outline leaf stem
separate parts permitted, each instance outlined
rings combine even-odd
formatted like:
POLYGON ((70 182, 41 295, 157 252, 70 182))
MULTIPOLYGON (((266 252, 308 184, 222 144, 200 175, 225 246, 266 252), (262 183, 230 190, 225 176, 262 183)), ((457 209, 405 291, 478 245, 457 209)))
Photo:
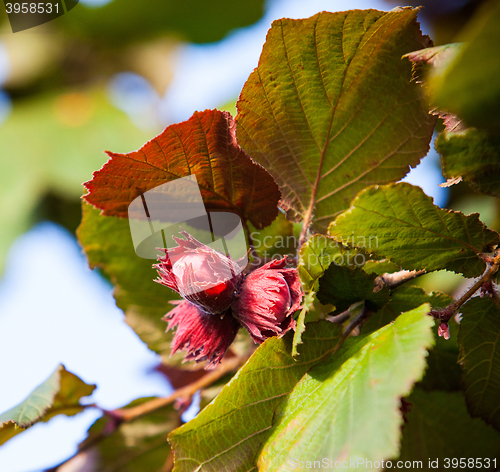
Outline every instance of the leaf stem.
POLYGON ((252 237, 248 224, 247 220, 242 218, 243 227, 247 237, 249 248, 250 246, 250 252, 252 259, 252 264, 250 265, 254 265, 255 263, 259 258, 255 248, 255 244, 252 237))
POLYGON ((169 454, 165 463, 162 468, 161 472, 171 472, 173 468, 174 464, 174 459, 173 452, 174 451, 170 450, 169 454))
POLYGON ((303 224, 299 238, 299 242, 297 251, 300 251, 300 249, 307 239, 307 234, 312 216, 312 208, 311 206, 304 218, 303 224))

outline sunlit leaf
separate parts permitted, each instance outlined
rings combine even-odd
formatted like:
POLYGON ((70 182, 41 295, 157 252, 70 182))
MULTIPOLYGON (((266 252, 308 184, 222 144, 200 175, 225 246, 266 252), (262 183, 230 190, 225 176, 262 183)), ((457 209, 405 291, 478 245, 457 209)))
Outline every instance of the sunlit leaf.
POLYGON ((460 350, 460 363, 462 367, 464 388, 468 408, 472 416, 482 418, 488 423, 500 430, 500 350, 498 345, 500 337, 500 308, 491 298, 472 298, 461 309, 463 317, 460 326, 459 338, 460 350))
MULTIPOLYGON (((272 431, 259 457, 259 470, 277 472, 291 470, 293 459, 316 461, 325 458, 334 462, 338 460, 366 460, 375 461, 394 457, 398 452, 401 426, 400 397, 409 394, 413 384, 422 377, 425 367, 426 349, 431 347, 433 341, 432 328, 434 321, 427 315, 430 306, 425 305, 400 316, 395 322, 365 337, 356 338, 347 342, 337 354, 308 371, 294 389, 286 401, 279 406, 275 414, 272 431)), ((379 470, 365 462, 360 470, 379 470)))
MULTIPOLYGON (((451 340, 445 340, 437 335, 437 330, 434 329, 435 345, 429 352, 427 360, 427 368, 423 380, 418 385, 425 390, 439 389, 444 390, 460 390, 460 370, 458 363, 457 325, 452 321, 450 322, 451 340)), ((444 308, 454 300, 449 296, 440 292, 426 293, 422 288, 405 284, 392 292, 390 301, 381 309, 371 314, 368 320, 363 323, 361 333, 368 333, 376 330, 392 322, 402 313, 415 308, 424 303, 429 303, 433 309, 438 308, 444 308)))
POLYGON ((435 74, 441 72, 452 60, 456 58, 457 54, 461 51, 463 44, 457 43, 453 43, 432 47, 430 47, 416 51, 411 52, 405 55, 410 61, 417 63, 423 63, 432 66, 431 71, 435 74))
POLYGON ((306 315, 313 305, 314 301, 314 293, 310 293, 304 295, 302 306, 296 321, 296 326, 293 339, 292 355, 294 358, 300 355, 298 349, 298 345, 302 344, 302 336, 306 330, 305 319, 306 315))
POLYGON ((110 158, 101 170, 93 173, 93 179, 85 184, 89 192, 84 198, 88 202, 102 210, 104 215, 124 217, 128 217, 128 206, 136 197, 157 186, 190 175, 196 176, 206 210, 226 211, 238 214, 241 218, 249 220, 256 228, 261 228, 271 223, 278 214, 277 206, 280 196, 278 188, 272 178, 262 167, 251 160, 236 143, 234 122, 228 113, 215 110, 207 110, 203 112, 196 112, 188 121, 169 126, 159 135, 147 143, 140 150, 125 154, 106 152, 110 158))
POLYGON ((85 383, 75 375, 67 371, 61 364, 52 375, 43 383, 36 388, 23 402, 4 413, 0 414, 0 445, 27 428, 40 421, 46 422, 56 415, 63 414, 71 416, 81 412, 84 408, 80 403, 81 398, 92 394, 96 385, 89 385, 85 383))
MULTIPOLYGON (((434 77, 438 77, 445 72, 448 65, 454 60, 464 47, 462 43, 453 43, 439 46, 427 48, 409 53, 404 56, 418 65, 414 70, 416 78, 424 84, 428 93, 434 77)), ((436 108, 432 108, 431 112, 442 119, 446 131, 451 133, 462 132, 468 128, 466 124, 457 116, 449 111, 436 108)), ((450 179, 446 186, 454 184, 450 179)))
POLYGON ((293 224, 286 218, 282 212, 279 212, 278 217, 273 221, 271 225, 259 231, 251 231, 251 235, 254 245, 255 250, 260 258, 262 263, 271 259, 288 255, 294 257, 297 251, 297 239, 294 235, 293 224))
POLYGON ((293 357, 299 356, 298 346, 302 341, 302 334, 306 328, 305 323, 307 318, 311 318, 311 314, 315 312, 314 307, 321 304, 316 298, 316 293, 319 287, 319 280, 327 269, 332 263, 338 265, 352 265, 363 263, 365 257, 358 255, 357 249, 348 249, 332 239, 322 235, 313 235, 301 247, 299 253, 298 270, 305 296, 302 304, 303 307, 299 314, 293 341, 293 357))
POLYGON ((196 471, 208 471, 219 472, 223 470, 246 471, 256 469, 256 456, 267 432, 271 427, 275 408, 286 396, 309 368, 320 360, 338 341, 340 328, 328 322, 311 324, 304 335, 304 344, 300 346, 301 353, 299 362, 295 361, 291 355, 292 333, 280 339, 271 338, 261 345, 214 401, 209 405, 194 419, 168 436, 175 455, 175 472, 196 471))
POLYGON ((338 265, 353 266, 357 265, 362 266, 366 258, 362 255, 358 255, 357 249, 349 249, 333 239, 322 235, 314 235, 301 246, 299 254, 298 271, 303 287, 306 292, 318 289, 318 281, 331 264, 338 265))
POLYGON ((364 235, 367 242, 366 250, 390 259, 405 269, 424 269, 428 271, 446 269, 472 277, 478 276, 485 270, 485 263, 478 255, 484 252, 489 252, 493 246, 499 243, 499 235, 495 232, 487 229, 479 220, 477 214, 466 216, 462 213, 441 209, 433 204, 432 198, 425 195, 421 189, 406 183, 369 188, 359 194, 349 210, 335 220, 329 227, 329 234, 341 240, 353 234, 364 235))
POLYGON ((420 85, 411 80, 412 68, 410 61, 400 58, 406 53, 427 46, 427 40, 421 34, 416 20, 417 10, 407 8, 386 12, 371 10, 331 13, 323 12, 304 20, 276 20, 270 30, 257 68, 248 79, 238 100, 237 133, 240 145, 272 174, 281 189, 284 208, 289 208, 308 221, 314 213, 314 229, 324 232, 333 218, 347 208, 355 195, 368 185, 400 180, 427 153, 435 118, 429 115, 427 103, 423 100, 420 85))
POLYGON ((463 468, 464 462, 468 470, 497 470, 500 453, 500 434, 479 419, 472 419, 468 414, 463 396, 460 392, 449 392, 439 391, 425 392, 419 389, 415 389, 408 399, 410 403, 410 411, 405 416, 408 422, 404 424, 400 455, 391 462, 395 468, 397 460, 410 461, 421 461, 421 466, 413 462, 413 468, 418 468, 422 470, 444 470, 463 468), (496 468, 492 461, 497 458, 496 468), (459 465, 462 457, 462 466, 459 465))
POLYGON ((385 259, 380 260, 367 260, 363 266, 363 270, 368 273, 374 273, 378 275, 382 275, 385 273, 391 273, 398 272, 402 268, 394 263, 385 259))

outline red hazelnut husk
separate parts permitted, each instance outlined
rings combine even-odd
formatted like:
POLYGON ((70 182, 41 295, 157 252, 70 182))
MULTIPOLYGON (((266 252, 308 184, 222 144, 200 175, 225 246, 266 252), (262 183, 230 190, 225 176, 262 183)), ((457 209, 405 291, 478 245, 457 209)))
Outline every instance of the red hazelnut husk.
POLYGON ((188 300, 170 302, 176 306, 161 319, 168 322, 167 331, 176 327, 177 328, 172 341, 172 354, 179 350, 188 351, 184 360, 204 361, 208 362, 207 368, 214 368, 222 359, 235 337, 240 326, 237 320, 231 316, 230 310, 221 314, 208 314, 189 301, 188 300))
POLYGON ((240 266, 233 260, 221 253, 201 243, 185 231, 181 231, 185 239, 173 237, 179 245, 172 249, 160 249, 165 252, 165 256, 159 258, 159 263, 153 266, 158 270, 159 278, 155 281, 176 291, 184 298, 197 306, 201 310, 211 314, 221 314, 225 312, 236 298, 238 289, 242 279, 240 266))
POLYGON ((158 270, 159 278, 155 281, 178 292, 185 300, 173 302, 176 307, 162 318, 168 322, 167 330, 176 329, 172 343, 172 353, 182 349, 187 352, 185 360, 208 361, 208 369, 217 366, 233 341, 240 326, 244 325, 256 343, 261 343, 266 339, 273 336, 281 336, 296 326, 292 315, 299 309, 303 295, 297 270, 296 268, 285 268, 288 259, 274 260, 248 274, 244 280, 237 262, 201 243, 183 230, 184 239, 174 238, 179 246, 169 250, 163 249, 165 254, 154 267, 158 270))
POLYGON ((239 296, 232 305, 233 316, 246 328, 256 343, 261 343, 271 336, 281 336, 291 329, 295 327, 295 321, 292 316, 300 307, 303 295, 297 270, 296 268, 285 268, 288 259, 284 258, 280 260, 274 260, 248 274, 241 286, 239 296))

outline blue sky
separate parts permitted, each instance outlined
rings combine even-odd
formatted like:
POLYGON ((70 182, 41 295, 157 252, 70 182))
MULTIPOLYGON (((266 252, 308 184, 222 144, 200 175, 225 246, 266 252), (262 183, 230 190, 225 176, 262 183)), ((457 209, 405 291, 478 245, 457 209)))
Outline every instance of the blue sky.
MULTIPOLYGON (((119 407, 136 398, 148 395, 167 395, 171 389, 161 376, 149 372, 158 360, 123 321, 123 313, 115 306, 111 287, 88 268, 85 258, 72 236, 55 225, 44 222, 18 239, 11 249, 6 269, 0 284, 0 413, 15 406, 52 373, 59 363, 88 382, 99 386, 88 400, 109 409, 119 407)), ((164 97, 158 96, 143 79, 137 77, 140 100, 128 108, 122 102, 122 107, 133 119, 153 107, 159 108, 164 123, 186 120, 194 111, 215 107, 236 98, 249 74, 257 64, 267 30, 274 19, 284 17, 298 18, 310 16, 322 10, 332 11, 359 8, 390 9, 391 5, 381 0, 352 0, 348 2, 331 0, 277 0, 269 3, 266 15, 258 24, 232 33, 222 42, 203 46, 187 45, 181 47, 175 77, 164 97)), ((99 415, 98 411, 88 411, 74 418, 56 417, 46 424, 39 424, 0 447, 0 472, 33 472, 58 463, 75 452, 77 443, 84 439, 86 430, 99 415)), ((423 186, 426 192, 437 197, 436 203, 443 205, 446 191, 436 186, 443 180, 437 171, 437 156, 433 152, 408 180, 423 186)), ((120 105, 120 97, 114 96, 111 87, 110 100, 120 105)))

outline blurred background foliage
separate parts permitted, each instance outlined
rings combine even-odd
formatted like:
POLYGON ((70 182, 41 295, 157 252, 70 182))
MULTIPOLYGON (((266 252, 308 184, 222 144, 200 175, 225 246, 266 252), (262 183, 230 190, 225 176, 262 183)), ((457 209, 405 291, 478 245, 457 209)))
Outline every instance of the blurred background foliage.
MULTIPOLYGON (((13 35, 4 9, 0 9, 0 213, 1 217, 0 246, 0 270, 2 270, 8 248, 15 238, 40 220, 52 220, 74 232, 82 216, 79 199, 83 192, 82 184, 105 162, 104 149, 127 152, 138 148, 169 124, 169 114, 162 106, 185 42, 210 43, 223 39, 234 29, 253 24, 262 17, 266 7, 264 0, 233 1, 229 0, 178 1, 170 0, 149 0, 143 3, 132 0, 114 0, 94 2, 82 2, 70 12, 51 22, 13 35)), ((419 18, 431 33, 436 45, 456 40, 461 30, 484 2, 480 0, 424 0, 407 2, 414 6, 423 5, 419 18)), ((463 183, 450 188, 448 207, 466 212, 479 211, 488 226, 500 230, 499 210, 495 199, 479 195, 463 183)), ((234 112, 234 103, 219 105, 234 112)), ((389 7, 397 2, 386 0, 389 7)))
POLYGON ((202 43, 222 40, 230 30, 255 23, 263 14, 263 0, 249 0, 242 3, 229 0, 178 1, 154 0, 139 2, 132 0, 115 0, 99 7, 91 7, 82 3, 69 13, 51 22, 13 35, 4 8, 0 9, 0 213, 2 219, 0 237, 0 269, 3 269, 6 252, 14 239, 40 220, 47 219, 63 225, 73 233, 81 218, 80 197, 83 193, 82 182, 90 179, 93 171, 99 169, 105 161, 104 149, 125 152, 138 148, 169 124, 160 118, 158 108, 160 96, 164 94, 172 77, 178 52, 185 41, 202 43))

